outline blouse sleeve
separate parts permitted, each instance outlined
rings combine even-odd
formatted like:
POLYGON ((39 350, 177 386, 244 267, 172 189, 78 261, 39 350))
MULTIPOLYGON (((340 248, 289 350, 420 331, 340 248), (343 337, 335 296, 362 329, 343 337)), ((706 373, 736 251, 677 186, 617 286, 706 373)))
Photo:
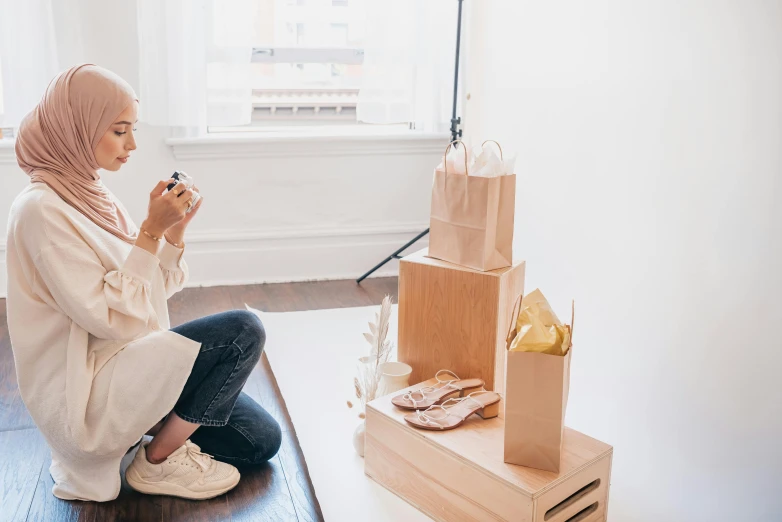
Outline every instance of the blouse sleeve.
POLYGON ((106 271, 95 252, 84 242, 49 246, 39 252, 34 261, 40 281, 35 287, 43 286, 42 292, 48 292, 62 311, 83 328, 94 336, 105 339, 132 339, 147 331, 159 329, 159 323, 150 299, 152 278, 159 265, 158 257, 137 246, 133 247, 123 265, 118 270, 106 271))
POLYGON ((183 288, 187 281, 189 276, 189 269, 183 257, 184 250, 176 247, 164 240, 159 254, 160 262, 160 268, 162 272, 165 286, 166 298, 169 298, 183 288))

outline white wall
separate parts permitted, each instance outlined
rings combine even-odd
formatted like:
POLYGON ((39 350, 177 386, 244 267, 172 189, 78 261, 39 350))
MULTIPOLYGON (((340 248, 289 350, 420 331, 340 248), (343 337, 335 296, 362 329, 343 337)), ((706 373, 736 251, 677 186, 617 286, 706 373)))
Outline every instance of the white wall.
POLYGON ((776 329, 782 322, 782 211, 778 202, 782 196, 782 3, 775 1, 699 1, 689 0, 562 2, 495 0, 482 3, 474 14, 467 126, 474 139, 494 138, 520 154, 516 244, 527 260, 528 290, 540 287, 564 315, 572 296, 576 301, 575 349, 567 424, 615 446, 609 521, 782 521, 782 393, 780 383, 782 348, 776 329))
MULTIPOLYGON (((102 178, 126 205, 137 223, 144 219, 150 189, 179 168, 193 175, 206 199, 186 238, 192 285, 204 285, 358 277, 428 227, 431 176, 448 136, 437 136, 413 140, 377 138, 352 143, 350 139, 299 141, 269 141, 242 147, 206 146, 184 147, 186 159, 176 157, 172 148, 164 143, 168 130, 139 124, 138 149, 119 173, 105 173, 102 178)), ((138 86, 135 15, 135 2, 104 2, 97 0, 78 0, 67 13, 57 11, 60 60, 64 65, 84 61, 100 64, 120 74, 133 85, 138 86)), ((0 230, 5 231, 9 206, 18 192, 28 183, 28 179, 17 166, 11 150, 0 147, 0 230)), ((0 238, 0 298, 6 294, 4 234, 0 238)), ((375 275, 396 275, 398 266, 395 260, 375 275)), ((410 250, 426 247, 426 237, 410 250)))

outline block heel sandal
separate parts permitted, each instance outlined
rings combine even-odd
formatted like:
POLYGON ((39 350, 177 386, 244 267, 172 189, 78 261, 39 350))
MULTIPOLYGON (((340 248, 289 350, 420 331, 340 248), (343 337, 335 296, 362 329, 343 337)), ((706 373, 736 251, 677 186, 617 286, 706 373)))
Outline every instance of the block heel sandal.
POLYGON ((434 405, 440 404, 452 398, 464 397, 474 392, 482 390, 485 383, 481 378, 461 379, 454 373, 448 370, 439 370, 435 376, 437 382, 436 384, 398 395, 392 398, 392 403, 399 408, 407 410, 422 410, 434 405), (453 379, 444 379, 445 376, 451 376, 453 379))
POLYGON ((423 411, 416 411, 405 416, 405 420, 413 426, 420 429, 440 431, 453 429, 460 426, 473 414, 477 414, 484 419, 498 417, 501 397, 495 392, 482 390, 474 392, 463 398, 451 398, 439 405, 433 405, 423 411))

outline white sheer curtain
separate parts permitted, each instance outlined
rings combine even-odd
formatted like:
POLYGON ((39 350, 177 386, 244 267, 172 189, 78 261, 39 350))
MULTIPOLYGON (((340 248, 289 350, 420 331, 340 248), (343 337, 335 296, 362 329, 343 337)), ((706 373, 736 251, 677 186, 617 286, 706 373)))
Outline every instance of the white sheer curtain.
POLYGON ((359 92, 357 114, 358 121, 381 124, 398 123, 411 123, 416 130, 439 132, 447 131, 450 125, 452 103, 458 2, 454 0, 366 0, 365 4, 367 19, 362 87, 359 92))
POLYGON ((40 100, 52 78, 60 71, 57 54, 53 12, 50 0, 0 0, 0 66, 2 70, 0 76, 3 80, 0 119, 0 127, 17 127, 22 119, 40 100))
POLYGON ((209 125, 227 126, 250 124, 252 108, 251 63, 258 7, 258 0, 137 0, 139 51, 139 95, 142 100, 140 120, 150 124, 185 129, 186 134, 203 133, 209 125))

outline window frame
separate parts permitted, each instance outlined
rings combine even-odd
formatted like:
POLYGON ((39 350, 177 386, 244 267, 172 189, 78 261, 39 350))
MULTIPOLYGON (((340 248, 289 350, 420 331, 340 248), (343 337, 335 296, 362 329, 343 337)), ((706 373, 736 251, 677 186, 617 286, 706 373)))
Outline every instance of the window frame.
MULTIPOLYGON (((253 107, 252 122, 247 126, 229 129, 217 127, 209 127, 206 133, 215 134, 234 132, 253 132, 262 127, 279 127, 282 131, 287 127, 299 126, 315 128, 330 125, 361 125, 355 118, 359 88, 319 87, 302 87, 289 89, 276 88, 260 89, 253 89, 253 107)), ((333 63, 349 65, 361 65, 364 60, 364 49, 359 47, 265 46, 253 48, 251 62, 264 64, 333 63)))

